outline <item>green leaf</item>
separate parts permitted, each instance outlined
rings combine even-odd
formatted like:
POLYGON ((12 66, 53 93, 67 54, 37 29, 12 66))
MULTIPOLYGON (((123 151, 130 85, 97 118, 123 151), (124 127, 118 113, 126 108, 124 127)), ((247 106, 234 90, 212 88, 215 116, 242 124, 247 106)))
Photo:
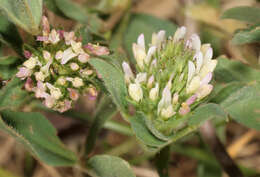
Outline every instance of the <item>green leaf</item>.
POLYGON ((20 58, 13 56, 7 56, 5 57, 0 57, 0 66, 5 66, 12 65, 16 63, 20 60, 20 58))
POLYGON ((11 81, 7 82, 7 85, 3 87, 0 91, 0 110, 3 109, 10 109, 15 110, 20 108, 23 104, 24 103, 30 99, 27 92, 24 90, 22 88, 24 84, 23 83, 21 80, 15 77, 11 81))
POLYGON ((225 58, 220 58, 219 57, 217 66, 214 72, 214 76, 217 82, 227 83, 229 82, 238 81, 246 83, 249 82, 253 81, 260 80, 260 76, 259 78, 260 73, 259 71, 252 68, 238 61, 235 61, 229 60, 225 58))
POLYGON ((100 130, 108 119, 112 118, 117 112, 117 110, 116 106, 112 101, 110 97, 104 96, 103 97, 98 105, 94 118, 94 121, 91 126, 87 139, 85 147, 85 156, 89 155, 93 149, 94 148, 97 136, 100 130))
POLYGON ((41 21, 42 11, 42 0, 11 0, 13 1, 7 0, 0 0, 0 8, 9 19, 15 24, 19 26, 29 33, 33 34, 35 35, 39 33, 39 25, 41 21))
POLYGON ((148 43, 151 41, 152 33, 157 32, 161 30, 165 30, 166 32, 166 36, 168 36, 173 35, 177 28, 177 26, 169 21, 160 19, 150 15, 142 14, 133 14, 130 19, 129 25, 128 28, 125 33, 124 42, 124 46, 126 49, 129 55, 132 62, 135 62, 132 52, 132 44, 136 42, 138 37, 141 33, 143 33, 145 37, 146 46, 148 46, 148 43))
POLYGON ((121 70, 114 65, 104 60, 96 58, 91 58, 90 63, 97 71, 100 75, 107 89, 111 95, 114 102, 118 107, 120 109, 122 113, 126 112, 126 104, 125 97, 127 92, 126 89, 125 81, 124 80, 124 76, 121 70))
POLYGON ((211 103, 209 103, 201 106, 195 109, 195 110, 189 118, 188 124, 191 125, 200 125, 204 123, 207 120, 215 118, 219 119, 223 119, 227 118, 227 114, 224 111, 219 105, 211 103))
POLYGON ((135 177, 135 175, 132 171, 131 167, 130 166, 127 162, 120 158, 114 156, 104 155, 96 155, 88 160, 87 165, 88 166, 89 166, 98 177, 135 177))
POLYGON ((240 45, 248 43, 260 42, 260 27, 258 27, 248 30, 246 30, 236 33, 233 38, 232 41, 233 44, 240 45))
POLYGON ((260 8, 256 7, 245 6, 241 6, 239 7, 231 8, 224 12, 221 18, 226 19, 233 19, 242 21, 250 23, 259 23, 260 21, 260 8))
POLYGON ((228 83, 221 88, 210 100, 210 102, 216 103, 218 104, 220 103, 229 97, 232 93, 237 91, 243 87, 245 86, 245 84, 237 81, 233 82, 228 83))
POLYGON ((231 118, 244 125, 248 127, 260 130, 260 82, 256 82, 252 84, 245 86, 237 91, 232 93, 229 97, 222 102, 221 102, 220 106, 224 108, 227 113, 231 116, 231 118))
POLYGON ((1 42, 9 47, 13 48, 18 54, 22 55, 22 48, 23 42, 15 25, 8 21, 7 18, 0 14, 0 42, 1 42))
POLYGON ((53 0, 55 1, 57 6, 63 14, 69 18, 73 19, 82 23, 87 23, 88 21, 88 15, 86 11, 78 4, 73 2, 74 1, 68 0, 53 0))
POLYGON ((55 0, 44 0, 43 2, 46 7, 51 11, 55 13, 57 15, 62 16, 60 17, 65 17, 64 13, 59 9, 57 5, 55 0))
POLYGON ((4 131, 13 137, 19 142, 24 145, 24 147, 30 151, 35 157, 49 165, 56 166, 70 166, 74 165, 77 161, 77 159, 74 153, 67 149, 65 147, 56 135, 58 134, 55 129, 51 124, 44 116, 39 113, 35 113, 15 112, 8 110, 4 110, 0 112, 0 129, 4 131))
POLYGON ((164 143, 165 145, 165 141, 163 141, 154 136, 147 127, 145 123, 145 118, 143 114, 139 113, 136 114, 136 115, 129 118, 131 125, 132 128, 135 133, 136 136, 138 140, 147 146, 158 147, 163 145, 164 143))

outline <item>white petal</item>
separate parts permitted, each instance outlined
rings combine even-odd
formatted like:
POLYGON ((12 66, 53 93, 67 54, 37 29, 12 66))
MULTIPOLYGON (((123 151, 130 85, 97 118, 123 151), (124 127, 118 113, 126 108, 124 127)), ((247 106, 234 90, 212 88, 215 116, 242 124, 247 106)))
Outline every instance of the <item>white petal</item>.
POLYGON ((217 64, 217 60, 210 60, 208 63, 204 64, 199 74, 201 78, 204 78, 209 72, 213 72, 217 64))
POLYGON ((146 82, 147 78, 147 73, 138 73, 135 80, 136 83, 141 83, 146 82))
POLYGON ((209 72, 202 80, 200 85, 202 86, 203 85, 207 84, 211 81, 213 73, 212 75, 212 72, 209 72))
POLYGON ((195 51, 199 51, 201 47, 201 42, 199 36, 197 34, 193 34, 191 37, 192 49, 197 50, 195 51))
POLYGON ((63 53, 63 54, 61 62, 62 65, 66 64, 69 60, 77 56, 72 50, 72 48, 70 48, 66 49, 63 53))
POLYGON ((128 63, 127 62, 123 62, 122 64, 123 70, 125 74, 126 77, 130 79, 134 79, 134 75, 128 63))
POLYGON ((165 34, 167 33, 163 30, 161 30, 157 33, 153 33, 152 38, 152 45, 157 47, 158 49, 160 47, 162 43, 165 39, 165 34))
POLYGON ((161 115, 161 116, 165 118, 169 118, 176 114, 177 113, 173 110, 173 106, 171 105, 169 105, 169 106, 163 109, 162 108, 161 115))
POLYGON ((201 86, 197 92, 196 93, 198 97, 198 99, 201 99, 209 95, 213 89, 213 85, 207 84, 202 86, 201 86))
POLYGON ((130 84, 128 90, 130 97, 134 100, 138 102, 141 100, 142 100, 143 96, 143 92, 141 86, 138 84, 133 83, 135 84, 130 84))
POLYGON ((213 50, 210 46, 205 52, 204 59, 204 63, 207 63, 212 59, 213 55, 213 50))
POLYGON ((211 45, 207 43, 208 44, 204 44, 200 47, 202 48, 200 49, 204 56, 206 52, 211 46, 211 45))
POLYGON ((203 62, 203 56, 202 52, 197 52, 194 57, 196 60, 196 72, 197 74, 200 70, 202 66, 203 62))
POLYGON ((166 86, 163 91, 162 94, 163 99, 164 97, 164 104, 167 105, 171 104, 171 98, 172 100, 170 89, 168 86, 166 86))
POLYGON ((149 94, 149 98, 154 101, 158 98, 159 90, 159 85, 160 84, 156 83, 155 87, 150 90, 149 94))
POLYGON ((178 28, 174 35, 174 40, 173 38, 174 42, 180 41, 178 40, 184 39, 186 32, 186 27, 182 26, 183 27, 178 28))
POLYGON ((152 87, 154 80, 154 76, 152 76, 154 75, 150 76, 147 83, 147 87, 150 88, 152 87))
POLYGON ((138 37, 137 41, 137 45, 139 45, 145 52, 145 43, 144 34, 140 34, 138 37))
POLYGON ((200 86, 200 77, 199 76, 195 76, 191 81, 189 85, 187 87, 187 94, 190 94, 195 92, 200 86))
POLYGON ((143 69, 144 67, 144 60, 146 57, 145 49, 144 51, 143 48, 138 45, 134 43, 133 46, 133 53, 137 63, 140 68, 143 69))
POLYGON ((144 60, 147 65, 149 64, 152 57, 156 51, 156 47, 154 46, 153 46, 149 48, 146 58, 144 60))
POLYGON ((187 82, 188 84, 194 75, 195 73, 195 66, 193 62, 192 61, 188 61, 188 80, 187 82))
POLYGON ((173 105, 177 103, 178 103, 179 98, 179 94, 178 93, 174 93, 173 97, 172 102, 173 105))

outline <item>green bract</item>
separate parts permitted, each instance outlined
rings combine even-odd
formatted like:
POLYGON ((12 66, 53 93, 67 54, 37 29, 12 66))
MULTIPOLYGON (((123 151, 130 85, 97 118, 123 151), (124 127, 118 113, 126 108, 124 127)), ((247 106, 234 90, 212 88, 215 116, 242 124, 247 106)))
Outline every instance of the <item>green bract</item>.
POLYGON ((152 41, 147 52, 145 48, 144 36, 142 33, 138 38, 137 43, 133 43, 133 51, 136 62, 136 75, 134 75, 129 65, 124 61, 122 65, 125 75, 125 81, 128 86, 128 101, 135 107, 137 111, 144 113, 146 117, 158 130, 167 135, 185 126, 185 117, 199 105, 204 102, 206 97, 210 94, 213 88, 213 85, 209 84, 212 78, 212 73, 216 67, 217 61, 212 59, 213 53, 212 49, 209 44, 205 44, 201 45, 200 37, 194 33, 188 40, 184 40, 186 31, 186 27, 181 27, 176 32, 174 36, 167 39, 165 39, 165 31, 160 31, 156 34, 152 34, 152 41))
POLYGON ((74 32, 67 32, 60 30, 50 29, 48 21, 44 16, 42 22, 43 26, 43 31, 42 36, 37 36, 37 41, 39 41, 39 47, 36 49, 30 49, 30 51, 25 50, 25 56, 27 59, 19 69, 19 72, 15 75, 22 79, 26 79, 25 88, 27 91, 34 92, 36 98, 44 99, 44 103, 47 107, 58 111, 63 112, 71 108, 73 101, 75 101, 79 98, 79 94, 88 92, 92 95, 96 96, 95 82, 97 78, 97 74, 96 73, 89 63, 91 55, 95 55, 96 56, 109 54, 108 48, 91 44, 90 43, 83 47, 79 39, 74 32))

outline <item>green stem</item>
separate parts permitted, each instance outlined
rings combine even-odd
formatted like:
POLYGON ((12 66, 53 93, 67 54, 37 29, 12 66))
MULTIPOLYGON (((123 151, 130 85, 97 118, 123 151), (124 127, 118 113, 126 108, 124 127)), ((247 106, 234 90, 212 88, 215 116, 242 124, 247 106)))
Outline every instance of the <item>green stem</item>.
POLYGON ((133 136, 134 135, 130 127, 126 125, 122 124, 112 120, 107 121, 104 125, 104 128, 120 133, 124 135, 131 136, 133 136))
POLYGON ((136 146, 136 139, 134 138, 130 138, 130 139, 116 147, 111 150, 108 151, 104 154, 107 154, 115 156, 120 156, 129 152, 132 148, 136 146))

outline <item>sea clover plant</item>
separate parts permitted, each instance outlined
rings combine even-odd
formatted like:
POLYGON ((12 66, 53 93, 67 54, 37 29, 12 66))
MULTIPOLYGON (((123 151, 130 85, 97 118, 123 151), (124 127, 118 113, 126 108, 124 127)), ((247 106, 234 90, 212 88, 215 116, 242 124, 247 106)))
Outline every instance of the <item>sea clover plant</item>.
POLYGON ((213 60, 213 51, 209 43, 201 45, 200 37, 195 33, 185 40, 186 28, 184 27, 180 27, 173 36, 166 39, 165 36, 165 31, 160 31, 152 35, 152 39, 148 51, 146 49, 144 35, 142 34, 138 36, 137 43, 133 43, 133 52, 136 62, 135 68, 136 70, 136 74, 133 73, 128 63, 123 62, 122 66, 125 74, 125 81, 128 87, 128 93, 127 100, 135 107, 136 111, 143 112, 147 119, 151 120, 153 124, 158 130, 164 134, 169 135, 175 131, 185 126, 184 118, 198 106, 206 101, 207 97, 213 89, 213 85, 209 83, 212 79, 212 74, 217 64, 217 60, 213 60), (175 124, 177 120, 179 123, 175 124))
POLYGON ((24 54, 27 59, 20 68, 16 76, 24 80, 26 79, 25 86, 26 90, 34 93, 36 98, 42 99, 45 106, 61 112, 66 111, 71 108, 73 103, 78 99, 80 94, 89 93, 93 96, 97 94, 95 82, 97 78, 97 75, 95 71, 88 62, 90 59, 91 55, 109 55, 109 50, 105 47, 89 43, 83 47, 79 37, 77 37, 73 31, 67 32, 60 30, 51 29, 48 21, 46 17, 43 17, 42 22, 42 35, 37 37, 37 43, 38 45, 36 49, 25 50, 24 54))

